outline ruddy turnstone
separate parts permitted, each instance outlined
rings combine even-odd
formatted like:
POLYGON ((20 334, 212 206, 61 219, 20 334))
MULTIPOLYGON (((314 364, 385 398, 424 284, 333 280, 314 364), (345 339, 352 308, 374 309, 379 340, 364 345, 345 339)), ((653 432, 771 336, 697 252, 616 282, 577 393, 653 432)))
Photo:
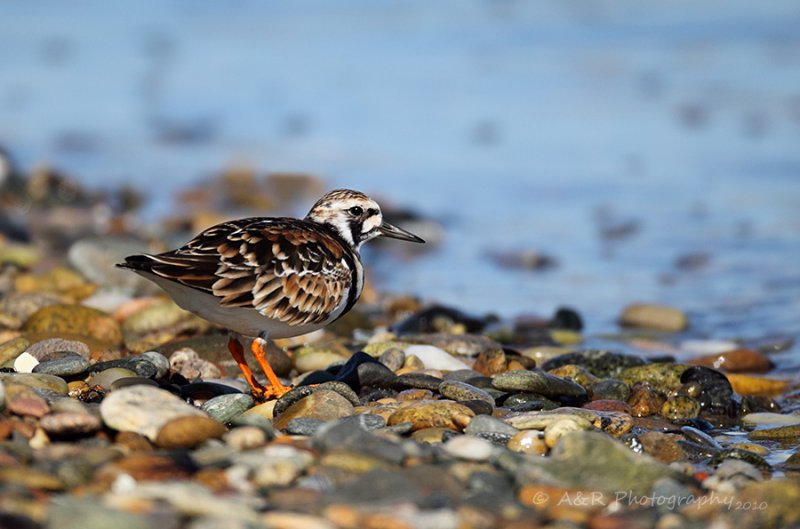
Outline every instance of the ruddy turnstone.
POLYGON ((249 218, 221 223, 205 230, 181 248, 156 255, 130 255, 118 266, 132 270, 157 284, 182 308, 232 331, 227 345, 257 399, 279 396, 288 391, 275 374, 266 358, 265 349, 268 338, 284 338, 302 335, 324 327, 339 318, 352 308, 360 296, 363 285, 363 269, 358 251, 365 241, 381 236, 420 243, 424 240, 384 221, 378 204, 361 192, 342 189, 329 192, 317 201, 304 219, 286 218, 249 218), (244 357, 243 348, 237 335, 253 337, 252 352, 272 387, 266 388, 256 380, 244 357))

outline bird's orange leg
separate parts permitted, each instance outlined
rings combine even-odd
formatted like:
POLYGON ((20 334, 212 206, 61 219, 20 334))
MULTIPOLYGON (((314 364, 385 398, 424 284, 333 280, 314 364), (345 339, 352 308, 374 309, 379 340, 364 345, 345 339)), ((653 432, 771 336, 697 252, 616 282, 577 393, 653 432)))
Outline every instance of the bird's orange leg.
POLYGON ((263 385, 256 380, 252 371, 247 364, 244 355, 244 351, 240 342, 235 338, 231 336, 228 342, 228 349, 242 372, 247 382, 250 387, 252 396, 257 400, 263 399, 266 389, 263 385))
POLYGON ((275 374, 266 357, 266 352, 267 340, 261 337, 253 339, 251 347, 252 352, 264 373, 267 377, 271 385, 269 388, 264 388, 266 398, 273 397, 279 398, 291 389, 283 385, 275 374))

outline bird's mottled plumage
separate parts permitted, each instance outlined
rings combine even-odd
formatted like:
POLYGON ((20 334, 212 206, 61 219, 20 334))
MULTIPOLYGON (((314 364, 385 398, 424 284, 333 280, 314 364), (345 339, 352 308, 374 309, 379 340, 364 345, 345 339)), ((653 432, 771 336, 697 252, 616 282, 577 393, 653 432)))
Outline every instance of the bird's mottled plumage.
POLYGON ((254 333, 252 318, 238 326, 236 320, 218 322, 244 335, 256 335, 264 331, 274 337, 298 335, 323 326, 344 314, 358 300, 363 284, 363 272, 358 251, 362 243, 381 234, 421 242, 418 238, 383 222, 379 205, 361 192, 336 189, 319 199, 305 219, 283 218, 250 218, 226 222, 205 230, 181 248, 160 254, 130 256, 120 266, 131 269, 158 283, 183 307, 214 322, 221 309, 241 308, 256 312, 265 320, 264 328, 254 333), (191 289, 180 295, 175 295, 178 290, 191 289))

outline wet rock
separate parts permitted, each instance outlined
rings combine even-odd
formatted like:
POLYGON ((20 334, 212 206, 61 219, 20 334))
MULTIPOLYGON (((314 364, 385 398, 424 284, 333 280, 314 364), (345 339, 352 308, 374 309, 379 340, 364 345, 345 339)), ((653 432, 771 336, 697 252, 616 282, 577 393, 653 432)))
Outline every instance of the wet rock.
POLYGON ((444 380, 439 386, 438 391, 445 398, 456 401, 463 401, 478 400, 488 403, 493 408, 495 404, 494 398, 488 393, 481 389, 464 382, 444 380))
POLYGON ((650 384, 646 383, 638 383, 632 387, 630 396, 628 401, 631 407, 632 415, 639 417, 646 417, 660 413, 666 400, 663 394, 654 390, 650 384))
POLYGON ((736 460, 743 461, 765 471, 769 471, 771 467, 765 459, 759 455, 751 451, 738 448, 728 448, 714 454, 709 463, 710 467, 718 467, 723 461, 730 460, 736 460))
POLYGON ((772 379, 742 374, 728 373, 726 377, 736 393, 745 396, 776 396, 784 393, 789 386, 788 380, 772 379))
POLYGON ((751 413, 744 416, 741 419, 744 424, 755 425, 780 425, 784 426, 795 425, 800 425, 800 414, 785 414, 761 412, 763 413, 751 413))
POLYGON ((685 330, 688 326, 688 318, 685 313, 673 307, 655 304, 636 303, 625 308, 620 318, 620 324, 624 326, 636 327, 671 332, 679 332, 685 330))
POLYGON ((82 374, 88 371, 90 367, 89 361, 78 353, 66 352, 57 356, 58 358, 43 361, 34 367, 32 373, 42 373, 67 378, 82 374))
POLYGON ((486 434, 493 434, 516 435, 520 431, 502 420, 488 415, 477 415, 472 419, 464 430, 464 434, 479 436, 486 434))
POLYGON ((215 420, 223 424, 229 423, 233 419, 253 406, 255 403, 253 399, 250 395, 242 393, 233 393, 227 394, 219 395, 208 400, 201 406, 202 410, 215 420))
POLYGON ((709 414, 735 416, 738 412, 738 404, 734 398, 733 389, 724 374, 712 369, 693 365, 681 374, 681 383, 688 385, 692 385, 697 388, 690 393, 697 393, 696 398, 704 412, 709 414))
POLYGON ((220 369, 215 365, 207 360, 199 357, 197 352, 192 349, 184 348, 173 352, 169 357, 170 366, 173 371, 179 373, 188 380, 215 378, 221 377, 220 369))
POLYGON ((676 390, 682 386, 681 376, 689 367, 683 364, 665 363, 656 363, 628 368, 622 371, 619 375, 619 379, 630 386, 633 386, 638 383, 647 383, 657 390, 666 393, 676 390))
POLYGON ((768 428, 754 431, 749 434, 749 438, 753 440, 760 440, 793 441, 800 439, 800 425, 789 425, 772 428, 768 428))
POLYGON ((612 400, 627 401, 630 397, 630 387, 622 381, 615 379, 603 379, 591 385, 589 389, 593 399, 598 400, 612 400))
POLYGON ((519 370, 506 372, 496 376, 493 380, 493 386, 497 389, 504 391, 522 391, 540 394, 549 397, 563 397, 581 399, 586 397, 585 389, 572 381, 553 376, 540 371, 519 370))
POLYGON ((168 422, 179 417, 194 416, 207 417, 204 412, 186 403, 168 391, 144 385, 137 385, 120 389, 111 393, 105 397, 100 406, 101 417, 107 426, 119 431, 135 432, 145 436, 155 441, 162 427, 168 422))
POLYGON ((646 362, 638 356, 627 355, 603 350, 585 350, 587 351, 574 352, 561 355, 546 361, 542 366, 543 370, 548 371, 564 365, 578 365, 584 367, 597 377, 611 377, 618 378, 618 375, 625 369, 637 366, 644 365, 646 362))
POLYGON ((689 397, 681 396, 668 398, 663 405, 661 411, 661 415, 670 420, 689 419, 694 418, 698 416, 701 408, 699 402, 689 397))
POLYGON ((758 351, 747 349, 735 349, 735 350, 703 356, 689 360, 690 364, 698 365, 734 373, 743 372, 748 372, 763 373, 769 371, 774 368, 773 362, 764 354, 758 351))
POLYGON ((559 440, 567 434, 574 432, 582 431, 586 429, 582 423, 580 423, 572 418, 567 419, 563 419, 552 422, 545 427, 544 432, 544 440, 546 445, 551 449, 556 446, 559 440))
POLYGON ((97 416, 86 413, 65 412, 51 414, 44 416, 40 421, 40 425, 45 432, 49 435, 56 438, 67 437, 90 435, 101 429, 102 425, 100 420, 97 416))
POLYGON ((203 415, 177 417, 169 420, 161 426, 155 439, 155 445, 164 448, 189 448, 194 447, 209 439, 221 437, 227 430, 223 425, 215 420, 203 415))
POLYGON ((390 426, 408 422, 413 425, 412 430, 416 431, 421 429, 438 427, 461 431, 475 414, 471 409, 459 403, 447 401, 413 401, 406 403, 399 409, 390 415, 386 423, 390 426))
POLYGON ((617 400, 595 400, 588 403, 583 406, 586 409, 597 411, 609 411, 620 412, 628 414, 633 414, 632 408, 628 403, 617 400))
POLYGON ((550 449, 545 441, 543 433, 536 430, 526 430, 516 433, 509 441, 507 446, 511 451, 527 454, 545 456, 550 449))
POLYGON ((548 374, 562 378, 570 379, 583 387, 587 389, 600 380, 592 374, 585 367, 574 365, 565 365, 548 371, 548 374))
POLYGON ((559 404, 551 400, 545 398, 537 394, 524 392, 512 394, 502 401, 502 406, 516 412, 528 411, 549 410, 559 407, 559 404))
POLYGON ((294 403, 276 417, 274 424, 275 428, 281 430, 285 429, 291 420, 297 418, 313 418, 327 421, 353 415, 354 411, 353 406, 346 398, 331 390, 318 390, 294 403))
POLYGON ((28 333, 54 334, 61 335, 66 334, 90 337, 101 342, 116 345, 122 345, 122 334, 119 326, 113 317, 101 311, 79 305, 50 305, 40 309, 25 322, 23 330, 28 333))

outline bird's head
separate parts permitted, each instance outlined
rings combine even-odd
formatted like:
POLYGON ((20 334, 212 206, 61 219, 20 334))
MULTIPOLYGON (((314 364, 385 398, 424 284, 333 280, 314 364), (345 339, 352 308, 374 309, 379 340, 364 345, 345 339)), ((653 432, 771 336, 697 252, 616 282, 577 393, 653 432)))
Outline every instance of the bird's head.
POLYGON ((423 239, 407 231, 387 223, 383 219, 380 207, 376 202, 361 192, 344 189, 339 189, 327 193, 316 202, 307 215, 305 219, 321 224, 327 225, 339 234, 349 244, 357 250, 366 241, 381 236, 419 243, 425 243, 423 239))

